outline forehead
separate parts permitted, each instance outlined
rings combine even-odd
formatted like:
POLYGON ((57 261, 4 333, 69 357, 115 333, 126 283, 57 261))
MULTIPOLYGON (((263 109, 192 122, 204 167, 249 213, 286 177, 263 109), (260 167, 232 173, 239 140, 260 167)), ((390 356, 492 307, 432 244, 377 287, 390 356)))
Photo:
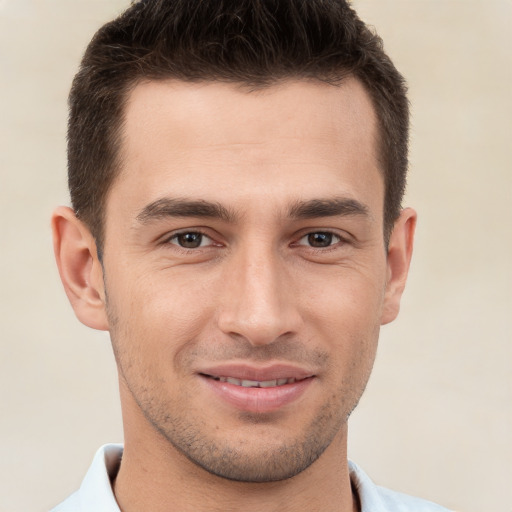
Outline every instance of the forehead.
POLYGON ((155 81, 138 84, 130 94, 126 106, 122 150, 122 170, 113 188, 114 194, 128 196, 141 207, 160 196, 175 196, 218 201, 237 201, 244 205, 248 199, 257 197, 292 202, 300 195, 303 200, 325 195, 330 189, 337 195, 355 196, 364 192, 377 192, 378 200, 383 202, 383 186, 376 153, 377 123, 372 103, 362 85, 354 79, 347 79, 340 87, 311 81, 291 81, 255 90, 218 82, 188 83, 177 81, 155 81))

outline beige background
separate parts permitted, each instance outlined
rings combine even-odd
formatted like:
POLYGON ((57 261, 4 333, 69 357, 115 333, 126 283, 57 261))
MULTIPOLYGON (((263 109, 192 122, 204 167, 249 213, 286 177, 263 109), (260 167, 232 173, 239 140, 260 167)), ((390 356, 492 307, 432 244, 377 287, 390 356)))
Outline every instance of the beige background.
MULTIPOLYGON (((512 337, 510 324, 512 311, 512 182, 510 164, 512 138, 512 2, 508 0, 361 0, 354 2, 363 19, 377 27, 397 65, 409 80, 413 107, 411 174, 407 203, 418 208, 420 217, 415 258, 401 316, 395 324, 384 328, 374 375, 351 424, 350 455, 379 483, 409 493, 421 495, 462 511, 508 512, 512 511, 512 337)), ((65 181, 66 95, 81 54, 93 31, 129 3, 125 0, 0 0, 0 217, 0 264, 0 512, 45 511, 77 488, 96 449, 105 442, 122 440, 115 371, 107 335, 89 330, 75 320, 58 281, 50 243, 49 216, 54 205, 68 202, 65 181)))

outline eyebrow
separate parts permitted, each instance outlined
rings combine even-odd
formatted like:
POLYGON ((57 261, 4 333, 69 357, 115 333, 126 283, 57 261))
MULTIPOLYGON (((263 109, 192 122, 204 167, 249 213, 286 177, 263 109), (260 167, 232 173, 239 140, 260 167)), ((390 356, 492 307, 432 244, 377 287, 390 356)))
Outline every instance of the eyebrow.
MULTIPOLYGON (((137 215, 136 220, 143 224, 169 217, 182 217, 213 218, 220 219, 226 222, 234 222, 238 216, 235 212, 218 203, 201 200, 192 200, 176 198, 161 198, 149 204, 137 215)), ((359 201, 348 198, 331 198, 329 199, 314 199, 306 201, 298 201, 292 204, 288 212, 289 217, 300 220, 339 216, 369 216, 369 209, 359 201)))
POLYGON ((168 217, 190 217, 217 218, 231 223, 235 217, 235 213, 218 203, 199 200, 191 200, 175 198, 161 198, 149 204, 137 215, 136 220, 143 224, 168 217))
POLYGON ((312 219, 324 217, 343 216, 362 216, 369 217, 370 215, 368 207, 356 200, 349 198, 331 198, 329 199, 315 199, 307 201, 299 201, 293 204, 289 211, 290 217, 298 219, 312 219))

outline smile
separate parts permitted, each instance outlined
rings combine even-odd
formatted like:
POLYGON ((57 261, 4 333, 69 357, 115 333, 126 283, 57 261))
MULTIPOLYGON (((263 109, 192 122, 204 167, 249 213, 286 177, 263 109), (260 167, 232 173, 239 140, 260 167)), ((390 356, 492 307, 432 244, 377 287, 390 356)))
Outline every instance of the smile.
POLYGON ((238 379, 233 377, 217 376, 207 376, 217 381, 224 382, 238 386, 249 388, 268 388, 290 384, 297 382, 297 379, 293 378, 283 378, 271 380, 259 381, 254 380, 238 379))
POLYGON ((290 407, 308 390, 315 380, 315 375, 303 370, 287 366, 277 365, 264 369, 233 365, 211 371, 203 371, 199 373, 199 377, 209 391, 223 403, 236 410, 254 413, 268 413, 279 410, 285 407, 290 407))

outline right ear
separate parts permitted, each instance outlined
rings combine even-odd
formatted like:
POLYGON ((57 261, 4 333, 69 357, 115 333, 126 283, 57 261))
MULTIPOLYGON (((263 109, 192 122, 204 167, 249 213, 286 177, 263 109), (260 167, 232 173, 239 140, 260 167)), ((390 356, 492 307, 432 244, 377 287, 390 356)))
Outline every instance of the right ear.
POLYGON ((71 208, 60 206, 53 213, 51 222, 53 235, 54 252, 61 279, 68 298, 78 319, 84 324, 92 328, 100 330, 108 330, 108 319, 106 309, 105 294, 102 265, 98 258, 95 240, 87 226, 77 218, 74 212, 71 208))

